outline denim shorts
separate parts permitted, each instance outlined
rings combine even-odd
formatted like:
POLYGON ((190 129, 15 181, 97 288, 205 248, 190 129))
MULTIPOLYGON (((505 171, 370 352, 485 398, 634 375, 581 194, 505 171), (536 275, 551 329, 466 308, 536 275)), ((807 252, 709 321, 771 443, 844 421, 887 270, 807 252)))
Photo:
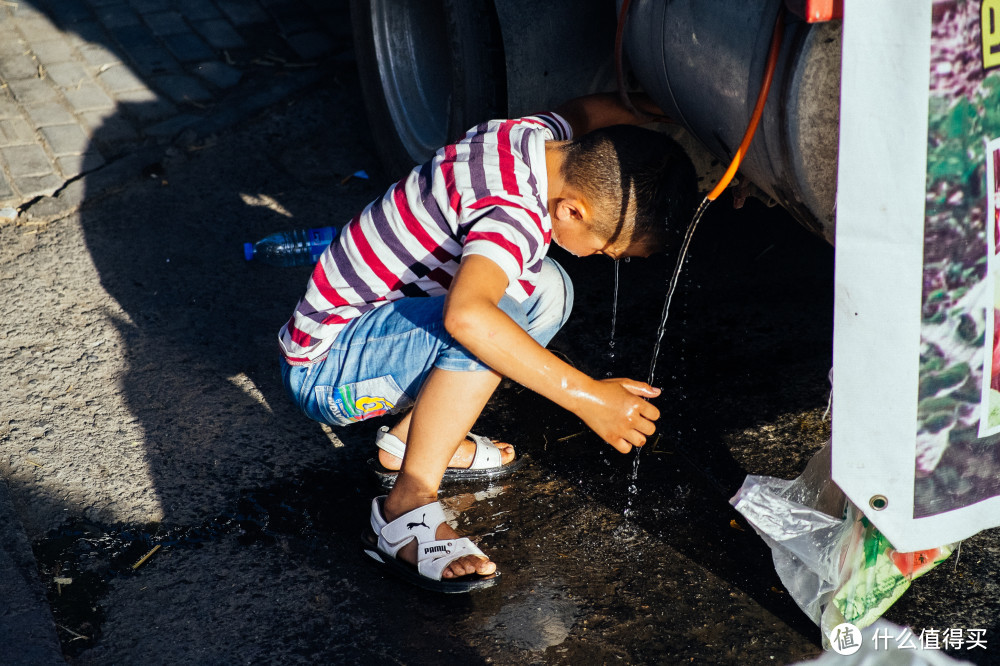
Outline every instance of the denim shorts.
MULTIPOLYGON (((404 298, 374 309, 351 321, 338 335, 328 354, 323 360, 307 365, 289 365, 282 357, 281 369, 284 386, 294 402, 311 419, 333 426, 342 426, 383 415, 398 413, 409 408, 432 368, 468 372, 489 370, 486 366, 455 340, 443 327, 444 296, 404 298)), ((553 259, 546 258, 533 295, 521 304, 505 294, 497 306, 544 347, 568 319, 573 304, 573 289, 569 276, 553 259)))

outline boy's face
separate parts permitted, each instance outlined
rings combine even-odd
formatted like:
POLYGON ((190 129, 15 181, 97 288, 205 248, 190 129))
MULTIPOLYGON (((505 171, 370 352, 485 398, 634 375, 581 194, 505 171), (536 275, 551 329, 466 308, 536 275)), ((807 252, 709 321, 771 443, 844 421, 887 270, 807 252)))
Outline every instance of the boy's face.
MULTIPOLYGON (((577 256, 589 256, 598 254, 617 259, 630 256, 647 257, 660 249, 646 239, 639 239, 621 238, 611 241, 605 233, 597 232, 601 225, 597 224, 594 217, 596 208, 592 206, 586 196, 574 190, 566 188, 568 195, 550 199, 549 206, 553 240, 564 249, 577 256)), ((616 224, 607 224, 603 228, 616 228, 616 224)))
POLYGON ((611 243, 597 234, 587 225, 575 219, 564 220, 557 218, 552 218, 552 239, 561 247, 576 256, 604 255, 616 260, 621 258, 630 256, 647 257, 654 252, 654 248, 642 242, 633 243, 627 246, 624 242, 611 243))

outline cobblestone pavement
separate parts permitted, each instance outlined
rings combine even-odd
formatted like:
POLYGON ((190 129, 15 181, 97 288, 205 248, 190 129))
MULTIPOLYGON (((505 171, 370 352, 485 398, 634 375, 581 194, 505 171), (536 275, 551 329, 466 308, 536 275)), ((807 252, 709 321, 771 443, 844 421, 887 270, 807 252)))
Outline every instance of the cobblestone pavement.
POLYGON ((0 0, 0 175, 0 218, 55 218, 80 206, 83 197, 82 176, 87 175, 87 199, 119 183, 122 175, 109 168, 130 156, 153 153, 176 142, 189 142, 222 129, 320 78, 329 59, 349 57, 349 17, 346 1, 309 0, 0 0), (94 178, 103 171, 107 178, 94 178))

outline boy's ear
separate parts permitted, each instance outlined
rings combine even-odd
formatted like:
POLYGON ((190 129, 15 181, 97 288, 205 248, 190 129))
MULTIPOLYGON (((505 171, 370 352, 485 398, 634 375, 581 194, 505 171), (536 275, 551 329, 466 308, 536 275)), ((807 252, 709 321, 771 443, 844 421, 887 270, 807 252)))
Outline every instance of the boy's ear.
POLYGON ((579 198, 569 197, 558 199, 554 217, 561 221, 575 221, 580 222, 588 218, 588 209, 586 203, 579 198))

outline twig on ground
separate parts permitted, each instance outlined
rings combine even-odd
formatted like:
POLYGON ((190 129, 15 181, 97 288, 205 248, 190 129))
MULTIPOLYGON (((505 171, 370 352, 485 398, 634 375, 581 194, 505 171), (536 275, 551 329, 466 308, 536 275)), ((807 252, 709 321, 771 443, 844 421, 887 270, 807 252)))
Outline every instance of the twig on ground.
POLYGON ((134 564, 133 563, 132 569, 135 570, 139 568, 143 564, 156 552, 161 548, 161 544, 157 544, 148 552, 134 564))
POLYGON ((75 637, 69 642, 82 639, 85 640, 90 640, 90 637, 80 634, 62 625, 57 623, 56 626, 70 634, 75 637))

